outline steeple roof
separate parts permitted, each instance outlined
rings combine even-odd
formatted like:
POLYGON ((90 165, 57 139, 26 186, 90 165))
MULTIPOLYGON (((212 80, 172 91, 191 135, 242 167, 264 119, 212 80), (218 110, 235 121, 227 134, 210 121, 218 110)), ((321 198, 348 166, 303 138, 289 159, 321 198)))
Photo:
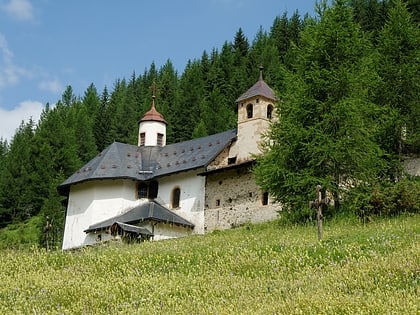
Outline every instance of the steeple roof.
POLYGON ((267 85, 263 79, 262 72, 262 65, 260 68, 260 73, 259 80, 250 88, 237 99, 236 102, 240 102, 247 99, 257 96, 262 96, 272 100, 276 100, 276 97, 274 91, 267 85))
POLYGON ((155 105, 155 95, 153 95, 152 98, 152 104, 151 109, 147 112, 145 114, 141 120, 140 121, 140 122, 149 121, 155 121, 162 122, 167 125, 167 123, 162 114, 157 111, 155 105))

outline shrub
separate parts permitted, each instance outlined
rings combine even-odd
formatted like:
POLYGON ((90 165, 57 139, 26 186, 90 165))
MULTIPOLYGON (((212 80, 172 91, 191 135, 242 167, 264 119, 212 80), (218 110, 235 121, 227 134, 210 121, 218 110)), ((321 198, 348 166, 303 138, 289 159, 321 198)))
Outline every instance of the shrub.
POLYGON ((369 220, 375 216, 395 216, 404 213, 420 213, 420 180, 407 178, 397 182, 389 182, 375 183, 371 185, 366 185, 360 186, 352 190, 346 203, 348 209, 356 214, 364 220, 369 220))

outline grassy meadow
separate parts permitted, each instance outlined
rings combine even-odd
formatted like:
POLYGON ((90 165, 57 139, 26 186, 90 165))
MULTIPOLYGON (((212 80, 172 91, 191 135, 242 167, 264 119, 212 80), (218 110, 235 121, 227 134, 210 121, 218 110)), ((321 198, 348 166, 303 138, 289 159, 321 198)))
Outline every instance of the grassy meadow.
POLYGON ((316 225, 285 227, 275 221, 263 224, 243 226, 235 229, 181 239, 128 245, 120 243, 112 243, 70 252, 50 251, 34 248, 30 250, 0 250, 0 314, 420 314, 419 290, 420 274, 420 214, 387 219, 379 219, 368 224, 341 220, 324 223, 324 240, 318 243, 316 225))

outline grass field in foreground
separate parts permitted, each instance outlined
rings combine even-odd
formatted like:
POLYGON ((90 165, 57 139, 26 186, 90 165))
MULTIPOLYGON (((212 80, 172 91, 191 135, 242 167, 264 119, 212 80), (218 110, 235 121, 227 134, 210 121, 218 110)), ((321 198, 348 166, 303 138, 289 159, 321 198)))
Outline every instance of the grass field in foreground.
POLYGON ((37 249, 28 251, 0 250, 0 314, 419 314, 420 246, 419 242, 420 224, 420 215, 378 220, 366 225, 341 221, 324 224, 324 241, 317 242, 315 226, 284 227, 275 222, 240 227, 232 230, 174 240, 129 245, 114 243, 72 252, 48 251, 37 249))

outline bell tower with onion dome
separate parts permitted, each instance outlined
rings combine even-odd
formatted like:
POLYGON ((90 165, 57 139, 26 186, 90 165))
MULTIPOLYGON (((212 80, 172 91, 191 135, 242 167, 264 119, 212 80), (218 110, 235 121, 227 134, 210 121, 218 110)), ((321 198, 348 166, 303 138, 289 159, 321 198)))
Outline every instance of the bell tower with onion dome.
POLYGON ((157 111, 155 105, 155 92, 156 88, 154 83, 153 86, 152 104, 151 109, 147 112, 139 122, 138 146, 166 146, 166 129, 167 123, 162 114, 157 111))

